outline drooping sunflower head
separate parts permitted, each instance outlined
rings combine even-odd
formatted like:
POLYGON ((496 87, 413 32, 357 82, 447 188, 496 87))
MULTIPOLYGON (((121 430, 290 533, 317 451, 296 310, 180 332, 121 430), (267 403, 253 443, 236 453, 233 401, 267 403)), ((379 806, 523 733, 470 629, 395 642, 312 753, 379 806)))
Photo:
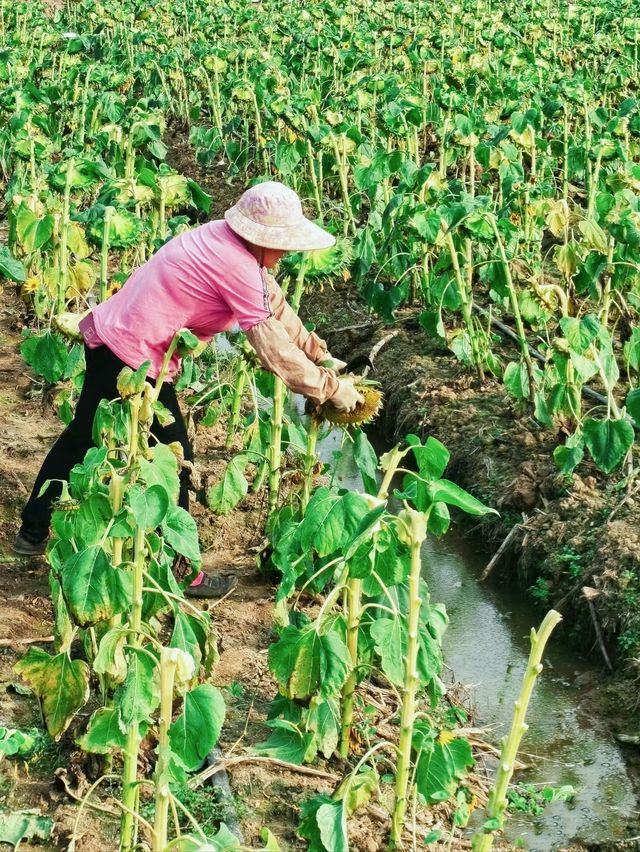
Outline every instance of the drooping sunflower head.
POLYGON ((319 407, 317 416, 333 424, 345 426, 352 425, 360 426, 373 420, 380 412, 383 402, 383 394, 377 387, 370 383, 361 380, 355 382, 355 388, 363 398, 363 402, 357 404, 353 411, 339 411, 330 400, 319 407))

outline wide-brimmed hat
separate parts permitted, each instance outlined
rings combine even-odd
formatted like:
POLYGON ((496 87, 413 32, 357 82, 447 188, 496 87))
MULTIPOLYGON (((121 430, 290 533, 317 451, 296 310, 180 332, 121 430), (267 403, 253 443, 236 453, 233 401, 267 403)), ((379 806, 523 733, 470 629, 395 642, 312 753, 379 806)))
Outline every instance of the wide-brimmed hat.
POLYGON ((323 249, 333 246, 336 240, 332 235, 315 224, 304 216, 300 199, 294 191, 279 182, 269 181, 255 185, 244 192, 235 205, 225 212, 224 218, 235 233, 257 246, 290 251, 301 251, 323 249))

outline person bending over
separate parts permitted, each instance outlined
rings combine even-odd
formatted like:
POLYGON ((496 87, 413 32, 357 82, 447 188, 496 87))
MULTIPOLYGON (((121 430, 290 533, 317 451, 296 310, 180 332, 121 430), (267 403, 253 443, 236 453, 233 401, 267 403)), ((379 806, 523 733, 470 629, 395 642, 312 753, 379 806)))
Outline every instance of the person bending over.
MULTIPOLYGON (((93 309, 79 324, 85 345, 86 375, 73 419, 47 455, 22 513, 22 524, 13 546, 16 553, 27 556, 41 555, 46 549, 53 504, 61 494, 61 480, 67 480, 72 466, 81 462, 92 443, 92 424, 100 401, 117 397, 116 378, 125 365, 135 370, 149 360, 148 380, 156 380, 165 353, 178 329, 187 328, 204 342, 238 324, 256 352, 261 364, 283 380, 287 387, 318 404, 331 400, 338 409, 350 411, 361 399, 350 378, 340 378, 334 370, 321 365, 332 361, 324 341, 307 330, 285 299, 273 276, 268 273, 287 252, 328 248, 335 243, 334 237, 304 217, 300 200, 294 191, 277 182, 265 182, 248 189, 220 220, 211 221, 171 239, 131 276, 119 292, 93 309), (53 480, 41 495, 45 481, 53 480)), ((172 381, 180 367, 180 358, 175 354, 170 362, 169 379, 160 390, 159 401, 173 414, 174 422, 163 427, 155 419, 151 431, 160 443, 180 442, 186 461, 193 461, 193 454, 172 381)), ((232 575, 208 575, 201 571, 185 593, 191 597, 218 597, 228 593, 236 581, 232 575)), ((186 466, 180 473, 179 506, 189 510, 188 473, 186 466)), ((337 370, 343 362, 333 362, 337 370)))

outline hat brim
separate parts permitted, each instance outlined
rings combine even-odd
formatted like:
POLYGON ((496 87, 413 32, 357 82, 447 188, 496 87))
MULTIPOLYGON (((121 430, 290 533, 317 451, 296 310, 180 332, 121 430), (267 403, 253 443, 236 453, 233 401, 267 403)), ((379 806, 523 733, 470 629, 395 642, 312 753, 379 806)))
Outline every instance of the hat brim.
POLYGON ((317 250, 329 248, 336 244, 336 238, 332 235, 303 216, 295 225, 281 226, 269 226, 256 223, 244 215, 237 207, 233 206, 224 213, 224 218, 233 231, 240 236, 250 242, 261 247, 290 251, 304 251, 317 250))

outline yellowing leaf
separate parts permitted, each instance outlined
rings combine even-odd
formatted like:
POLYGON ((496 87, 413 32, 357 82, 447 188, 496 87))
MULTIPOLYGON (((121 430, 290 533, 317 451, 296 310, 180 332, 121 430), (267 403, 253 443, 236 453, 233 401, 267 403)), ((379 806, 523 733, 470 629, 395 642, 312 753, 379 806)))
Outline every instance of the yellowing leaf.
POLYGON ((15 671, 24 678, 41 702, 43 715, 50 735, 55 738, 67 728, 76 712, 84 705, 89 696, 89 669, 87 663, 81 660, 71 660, 66 651, 53 657, 39 648, 32 647, 27 654, 15 667, 15 671))
POLYGON ((569 209, 566 201, 562 200, 557 200, 551 204, 546 219, 547 226, 554 236, 561 237, 564 233, 569 221, 569 209))

